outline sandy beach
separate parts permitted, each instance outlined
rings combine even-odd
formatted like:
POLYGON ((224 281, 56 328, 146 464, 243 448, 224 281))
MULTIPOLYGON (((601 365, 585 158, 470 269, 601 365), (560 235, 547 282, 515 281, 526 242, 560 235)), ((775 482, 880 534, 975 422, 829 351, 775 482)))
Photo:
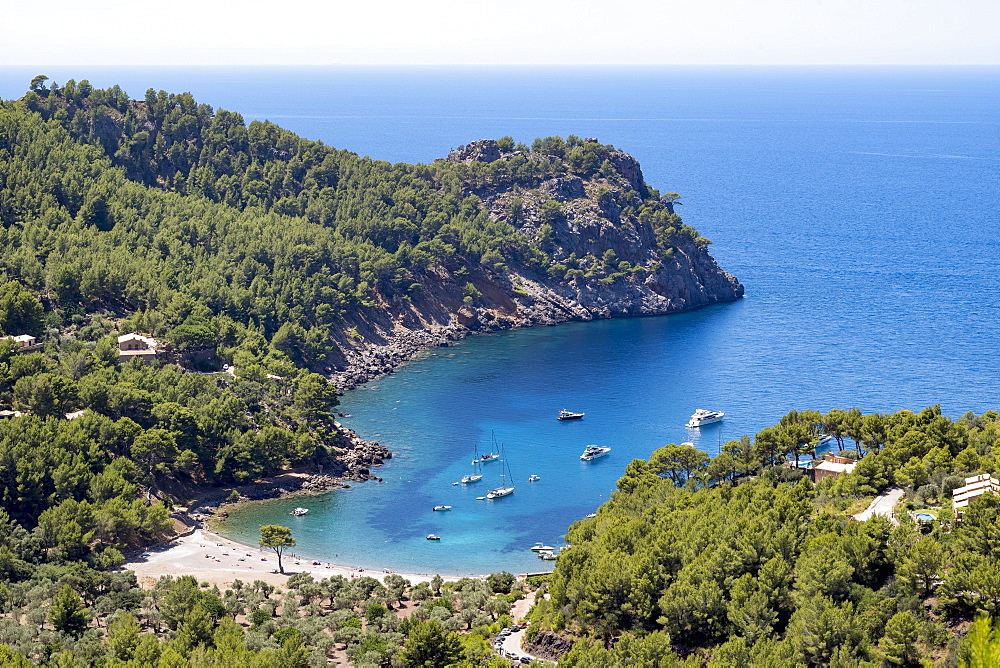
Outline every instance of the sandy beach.
MULTIPOLYGON (((278 573, 278 560, 274 551, 239 543, 200 528, 190 535, 179 537, 126 562, 123 567, 135 572, 141 586, 149 588, 163 575, 179 576, 192 575, 200 582, 207 582, 225 590, 236 578, 246 582, 261 580, 283 588, 289 576, 310 571, 317 580, 340 574, 346 578, 368 576, 381 580, 393 571, 355 568, 293 557, 294 547, 282 557, 285 574, 278 573)), ((414 583, 430 580, 434 574, 417 574, 397 573, 414 583)), ((456 580, 446 576, 444 580, 456 580)))

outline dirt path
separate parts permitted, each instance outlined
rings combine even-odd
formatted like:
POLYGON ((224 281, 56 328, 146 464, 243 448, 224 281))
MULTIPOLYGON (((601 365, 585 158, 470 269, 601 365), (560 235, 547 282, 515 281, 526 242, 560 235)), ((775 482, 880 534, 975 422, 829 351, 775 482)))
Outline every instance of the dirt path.
POLYGON ((511 616, 514 620, 520 620, 524 618, 532 606, 534 605, 536 592, 534 591, 528 594, 524 598, 517 601, 512 605, 511 616))

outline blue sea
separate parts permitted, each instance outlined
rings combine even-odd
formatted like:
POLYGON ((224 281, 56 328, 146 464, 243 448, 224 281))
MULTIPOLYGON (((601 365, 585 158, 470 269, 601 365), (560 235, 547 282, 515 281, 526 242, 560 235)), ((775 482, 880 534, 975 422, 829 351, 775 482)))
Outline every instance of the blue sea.
POLYGON ((302 555, 365 567, 455 575, 546 570, 527 548, 539 540, 558 547, 569 524, 598 508, 628 463, 667 443, 689 441, 714 454, 721 443, 773 424, 789 410, 845 408, 887 412, 939 404, 949 417, 1000 408, 998 359, 1000 183, 1000 68, 649 67, 645 68, 408 68, 76 69, 64 68, 0 69, 0 98, 17 98, 39 71, 59 81, 87 78, 100 87, 118 83, 135 98, 149 87, 192 92, 199 101, 272 121, 308 137, 389 162, 428 162, 473 139, 511 135, 519 142, 550 135, 596 137, 636 155, 651 185, 683 194, 683 219, 713 241, 711 253, 747 286, 745 300, 673 316, 570 324, 474 337, 431 354, 342 397, 343 421, 368 439, 380 440, 397 454, 375 473, 384 479, 308 501, 309 515, 296 519, 287 514, 300 500, 251 506, 234 512, 226 528, 235 537, 255 542, 259 524, 275 522, 292 526, 302 555), (455 485, 476 453, 491 450, 493 438, 502 443, 517 491, 497 501, 476 500, 499 482, 501 462, 488 463, 478 485, 455 485), (724 410, 725 422, 695 432, 682 426, 696 408, 724 410), (612 446, 610 456, 585 464, 577 455, 590 443, 612 446), (557 422, 560 408, 587 412, 580 422, 557 422), (449 512, 432 512, 435 504, 453 505, 449 512))

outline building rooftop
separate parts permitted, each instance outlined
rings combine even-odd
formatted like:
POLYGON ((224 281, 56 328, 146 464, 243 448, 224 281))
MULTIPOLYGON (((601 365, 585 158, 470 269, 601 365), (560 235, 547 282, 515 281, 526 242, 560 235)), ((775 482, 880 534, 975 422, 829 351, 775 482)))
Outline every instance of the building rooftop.
POLYGON ((852 471, 856 464, 855 462, 847 463, 835 462, 833 461, 825 460, 813 467, 818 470, 835 472, 838 473, 847 473, 852 471))
POLYGON ((142 341, 151 346, 156 346, 156 341, 152 336, 148 336, 136 333, 129 333, 117 337, 118 344, 133 340, 137 340, 142 341))

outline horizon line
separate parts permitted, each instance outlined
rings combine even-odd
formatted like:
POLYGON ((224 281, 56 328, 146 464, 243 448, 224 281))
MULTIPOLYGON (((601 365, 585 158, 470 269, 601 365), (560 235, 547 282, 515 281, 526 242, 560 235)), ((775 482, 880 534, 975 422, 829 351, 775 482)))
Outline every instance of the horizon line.
POLYGON ((262 64, 252 63, 193 63, 179 64, 157 63, 131 64, 115 63, 72 63, 23 64, 0 64, 0 69, 14 69, 38 67, 74 67, 78 68, 95 67, 144 68, 150 67, 163 68, 197 68, 220 67, 271 68, 296 67, 398 67, 402 68, 437 67, 495 68, 500 67, 522 68, 545 67, 600 67, 604 68, 641 67, 722 67, 746 68, 757 67, 847 67, 851 68, 878 67, 906 68, 915 67, 1000 67, 1000 62, 978 63, 942 63, 938 62, 910 63, 775 63, 768 62, 754 63, 484 63, 437 63, 433 62, 419 63, 273 63, 262 64))

